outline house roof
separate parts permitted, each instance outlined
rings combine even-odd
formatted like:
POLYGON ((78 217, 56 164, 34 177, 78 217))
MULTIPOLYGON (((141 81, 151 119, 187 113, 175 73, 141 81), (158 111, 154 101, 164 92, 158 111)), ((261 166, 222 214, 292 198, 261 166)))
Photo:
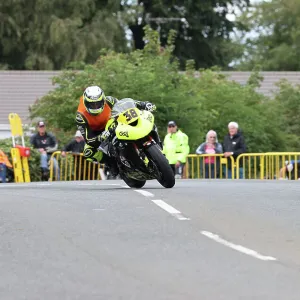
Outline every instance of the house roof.
POLYGON ((24 123, 28 122, 29 113, 28 108, 32 104, 39 98, 46 94, 51 90, 54 89, 51 78, 54 76, 59 74, 61 72, 49 71, 0 71, 0 102, 1 106, 0 115, 0 124, 8 124, 8 113, 18 113, 24 123))
MULTIPOLYGON (((28 107, 32 104, 39 98, 46 94, 55 87, 52 83, 51 77, 58 75, 61 71, 0 71, 0 94, 1 96, 0 101, 1 105, 0 116, 0 124, 8 124, 8 114, 12 112, 19 114, 24 124, 28 122, 29 116, 28 107)), ((257 91, 269 96, 278 88, 274 84, 284 77, 285 78, 294 84, 300 84, 300 72, 260 72, 264 79, 261 86, 257 91)), ((229 78, 242 84, 246 83, 251 73, 249 72, 222 72, 225 74, 229 75, 229 78)))
MULTIPOLYGON (((286 79, 291 83, 294 85, 299 84, 300 84, 300 72, 287 72, 281 71, 283 72, 260 72, 260 73, 264 78, 265 79, 261 82, 261 86, 257 89, 257 92, 261 93, 267 96, 272 96, 274 92, 278 90, 278 88, 275 84, 282 79, 286 79)), ((251 74, 251 72, 223 72, 224 74, 228 74, 230 79, 231 79, 239 83, 245 85, 249 77, 251 74)))

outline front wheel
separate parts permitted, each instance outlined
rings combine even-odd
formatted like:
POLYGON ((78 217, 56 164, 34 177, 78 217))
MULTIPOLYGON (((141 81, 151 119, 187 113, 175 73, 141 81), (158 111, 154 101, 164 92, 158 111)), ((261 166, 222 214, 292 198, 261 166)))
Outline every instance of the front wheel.
POLYGON ((158 181, 163 187, 168 188, 172 188, 175 184, 175 178, 174 173, 168 161, 159 148, 157 144, 152 144, 146 151, 150 157, 148 157, 152 162, 154 165, 153 167, 156 169, 158 178, 157 179, 158 181))
POLYGON ((147 180, 138 180, 131 178, 128 177, 124 174, 122 174, 121 177, 128 186, 132 188, 141 188, 145 185, 146 181, 147 180))

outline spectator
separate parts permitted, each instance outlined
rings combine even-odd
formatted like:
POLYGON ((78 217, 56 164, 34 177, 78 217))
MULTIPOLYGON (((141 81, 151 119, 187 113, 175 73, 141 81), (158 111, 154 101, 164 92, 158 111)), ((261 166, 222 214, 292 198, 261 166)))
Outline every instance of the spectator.
POLYGON ((170 121, 168 124, 168 132, 164 139, 163 153, 165 154, 167 159, 168 159, 169 163, 172 168, 176 178, 182 178, 184 166, 185 166, 187 156, 190 150, 188 142, 188 136, 180 130, 179 130, 175 121, 170 121))
POLYGON ((63 149, 61 155, 64 157, 66 154, 66 152, 71 152, 75 154, 79 154, 84 152, 83 151, 85 143, 84 139, 80 131, 78 129, 75 134, 74 139, 71 140, 63 149))
POLYGON ((296 178, 296 176, 299 181, 300 177, 300 160, 297 160, 295 165, 295 161, 293 160, 289 161, 286 161, 285 163, 285 167, 281 168, 279 174, 279 179, 288 179, 295 180, 296 178), (296 175, 297 172, 297 176, 296 175))
POLYGON ((5 183, 10 181, 10 177, 9 174, 12 169, 12 166, 8 159, 8 158, 4 152, 0 149, 0 183, 5 183))
MULTIPOLYGON (((217 134, 215 131, 211 130, 207 132, 206 138, 206 142, 202 143, 196 150, 196 154, 218 154, 223 153, 223 149, 221 143, 219 143, 217 138, 217 134)), ((220 158, 218 157, 205 157, 204 161, 205 165, 205 178, 214 178, 219 177, 220 167, 220 158)))
MULTIPOLYGON (((230 122, 228 125, 229 133, 224 137, 223 148, 224 152, 224 156, 228 159, 228 178, 230 179, 232 178, 231 163, 231 159, 229 159, 229 157, 233 157, 234 161, 236 161, 237 157, 241 154, 246 152, 246 146, 244 138, 239 129, 238 123, 234 122, 230 122)), ((244 161, 240 160, 239 177, 240 179, 243 178, 243 162, 244 161)))
POLYGON ((64 157, 66 156, 66 152, 72 152, 72 154, 74 158, 75 175, 77 180, 81 180, 84 178, 84 174, 83 159, 80 155, 83 151, 85 144, 84 138, 83 137, 80 131, 78 129, 75 134, 74 139, 73 139, 66 145, 64 147, 61 154, 63 158, 64 157))
MULTIPOLYGON (((56 151, 58 146, 57 141, 54 135, 46 131, 46 126, 44 122, 43 121, 39 121, 37 125, 37 128, 38 132, 32 135, 30 139, 30 143, 32 144, 33 148, 38 149, 40 153, 40 165, 42 173, 42 181, 48 181, 49 177, 49 172, 48 163, 52 153, 56 151)), ((55 174, 57 174, 57 177, 59 181, 59 169, 57 161, 54 157, 53 162, 55 174)))

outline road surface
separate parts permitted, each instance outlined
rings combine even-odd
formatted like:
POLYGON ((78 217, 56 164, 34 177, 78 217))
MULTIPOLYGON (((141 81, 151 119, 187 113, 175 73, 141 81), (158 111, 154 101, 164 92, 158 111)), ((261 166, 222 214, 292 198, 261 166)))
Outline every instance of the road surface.
POLYGON ((237 300, 243 299, 300 300, 300 184, 296 181, 232 181, 178 180, 173 189, 164 189, 155 181, 151 181, 141 190, 127 189, 123 181, 55 182, 51 183, 5 184, 0 185, 0 299, 7 300, 29 299, 34 300, 116 299, 133 300, 237 300))

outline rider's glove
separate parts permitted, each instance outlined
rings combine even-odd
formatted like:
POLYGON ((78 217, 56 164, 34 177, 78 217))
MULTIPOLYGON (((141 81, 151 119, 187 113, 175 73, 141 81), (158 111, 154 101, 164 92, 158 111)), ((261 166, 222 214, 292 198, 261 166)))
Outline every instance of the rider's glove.
POLYGON ((86 160, 94 164, 98 164, 98 161, 94 158, 86 158, 86 160))
POLYGON ((145 110, 152 112, 154 112, 156 110, 156 106, 153 104, 149 102, 147 102, 146 101, 145 110))
POLYGON ((105 132, 104 130, 100 136, 100 140, 102 141, 105 141, 110 135, 110 131, 109 130, 105 130, 105 132))

